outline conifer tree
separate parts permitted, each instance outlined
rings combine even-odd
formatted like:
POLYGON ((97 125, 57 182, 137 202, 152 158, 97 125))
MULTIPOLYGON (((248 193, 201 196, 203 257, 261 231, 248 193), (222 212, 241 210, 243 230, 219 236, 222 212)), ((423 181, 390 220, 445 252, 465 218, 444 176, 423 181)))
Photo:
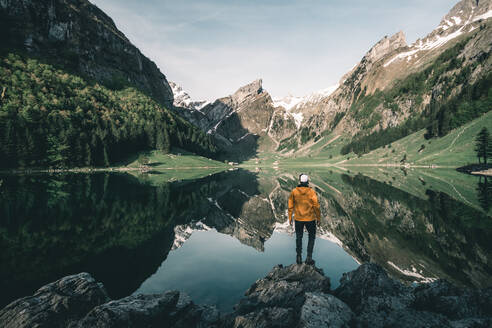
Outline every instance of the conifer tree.
POLYGON ((475 150, 480 164, 480 158, 483 158, 484 164, 487 164, 487 158, 492 156, 492 141, 490 137, 490 135, 486 127, 484 127, 477 135, 475 139, 475 150))

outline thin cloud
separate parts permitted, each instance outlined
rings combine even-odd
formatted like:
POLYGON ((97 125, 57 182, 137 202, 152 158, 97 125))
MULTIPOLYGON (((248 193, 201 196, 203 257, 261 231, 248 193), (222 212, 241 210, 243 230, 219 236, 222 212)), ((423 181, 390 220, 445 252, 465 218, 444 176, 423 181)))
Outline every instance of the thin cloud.
POLYGON ((275 98, 289 94, 302 95, 337 83, 341 76, 357 63, 369 48, 381 38, 403 30, 410 41, 425 35, 438 25, 441 18, 456 2, 449 0, 421 0, 405 1, 383 0, 372 2, 361 0, 346 1, 296 0, 235 1, 225 0, 199 1, 194 0, 178 2, 151 0, 143 2, 136 0, 92 0, 113 18, 117 25, 142 52, 156 62, 168 79, 180 83, 194 98, 210 100, 232 93, 242 85, 258 78, 263 78, 265 87, 275 98))

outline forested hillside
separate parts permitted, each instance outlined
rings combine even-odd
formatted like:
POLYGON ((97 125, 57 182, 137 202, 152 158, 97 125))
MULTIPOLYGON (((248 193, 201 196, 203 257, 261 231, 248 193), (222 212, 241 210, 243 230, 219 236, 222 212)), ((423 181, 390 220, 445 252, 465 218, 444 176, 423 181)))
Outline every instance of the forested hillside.
POLYGON ((209 136, 171 112, 135 88, 129 87, 118 90, 113 90, 51 66, 38 60, 11 53, 0 58, 0 152, 0 168, 107 166, 119 162, 139 151, 153 149, 166 151, 175 146, 206 156, 212 156, 218 151, 209 136))
POLYGON ((450 131, 467 123, 492 109, 492 73, 488 72, 477 79, 477 74, 473 75, 477 68, 489 60, 490 52, 482 53, 472 61, 465 64, 464 47, 471 39, 466 39, 442 53, 434 62, 421 72, 412 74, 403 80, 397 82, 395 86, 388 90, 378 91, 371 95, 362 94, 357 101, 353 103, 350 109, 356 119, 366 123, 352 141, 341 149, 341 154, 347 154, 352 151, 357 154, 363 154, 402 138, 423 128, 427 129, 426 138, 443 137, 450 131), (380 114, 374 110, 378 107, 389 108, 394 112, 400 111, 397 99, 410 99, 415 107, 421 105, 426 94, 431 94, 430 103, 426 105, 424 111, 412 113, 404 123, 396 127, 389 127, 385 129, 379 129, 371 133, 367 133, 377 124, 381 118, 380 114))

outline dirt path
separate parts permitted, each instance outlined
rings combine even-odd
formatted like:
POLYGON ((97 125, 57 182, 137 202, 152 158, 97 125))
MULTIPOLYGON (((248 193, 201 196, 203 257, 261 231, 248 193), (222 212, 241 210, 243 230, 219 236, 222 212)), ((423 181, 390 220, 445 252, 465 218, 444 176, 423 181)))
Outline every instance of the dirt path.
POLYGON ((460 137, 461 137, 464 132, 469 128, 473 126, 476 122, 474 123, 469 125, 462 128, 461 129, 456 136, 449 145, 449 146, 436 153, 423 157, 417 160, 420 162, 429 158, 440 156, 439 155, 448 150, 451 152, 452 150, 452 148, 458 139, 460 137))
POLYGON ((471 174, 475 175, 492 176, 492 169, 487 169, 489 170, 475 171, 471 172, 471 174))

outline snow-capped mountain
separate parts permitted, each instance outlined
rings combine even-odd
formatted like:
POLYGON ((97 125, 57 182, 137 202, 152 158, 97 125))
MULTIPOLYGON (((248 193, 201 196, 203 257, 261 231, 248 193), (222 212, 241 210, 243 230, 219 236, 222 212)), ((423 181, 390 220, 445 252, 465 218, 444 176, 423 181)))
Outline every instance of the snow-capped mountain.
POLYGON ((274 107, 282 107, 288 111, 294 110, 299 107, 306 104, 315 102, 319 101, 323 98, 327 97, 333 93, 339 86, 337 83, 336 85, 317 91, 311 93, 307 95, 301 97, 297 97, 292 95, 289 95, 283 98, 273 100, 274 107))
POLYGON ((385 62, 383 66, 387 67, 399 61, 405 60, 409 62, 413 61, 418 62, 418 59, 425 55, 429 51, 441 47, 450 41, 465 33, 471 32, 479 27, 480 21, 492 17, 492 2, 484 0, 479 1, 475 0, 466 0, 460 2, 452 8, 450 12, 443 18, 437 28, 423 39, 419 39, 406 49, 385 62))
POLYGON ((450 97, 460 92, 466 84, 472 84, 486 76, 490 70, 489 54, 492 46, 490 20, 492 16, 492 0, 462 0, 454 6, 431 33, 408 46, 403 31, 384 37, 374 45, 354 67, 341 78, 339 84, 301 97, 289 95, 283 98, 272 100, 270 96, 262 87, 262 81, 258 80, 240 88, 236 93, 216 100, 212 103, 195 105, 186 93, 172 84, 177 103, 190 110, 182 110, 181 115, 214 137, 228 158, 240 160, 253 156, 262 151, 279 151, 288 156, 294 152, 310 153, 312 144, 321 143, 317 150, 322 149, 344 134, 349 141, 355 135, 363 136, 383 130, 397 127, 410 120, 421 120, 428 109, 431 99, 438 97, 437 101, 449 101, 450 97), (438 60, 446 50, 453 50, 455 68, 451 70, 448 57, 438 60), (395 89, 406 80, 411 92, 395 89), (416 82, 408 81, 414 74, 425 74, 416 82), (442 65, 442 70, 424 71, 432 66, 442 65), (443 92, 446 88, 452 91, 443 100, 443 92), (422 84, 418 90, 414 88, 417 82, 422 84))
POLYGON ((297 130, 301 129, 302 122, 307 118, 309 118, 310 111, 305 109, 311 105, 319 102, 323 99, 331 95, 339 86, 337 83, 336 85, 317 91, 301 97, 297 97, 292 95, 289 95, 283 98, 273 100, 273 104, 275 108, 282 108, 286 110, 285 116, 286 120, 289 116, 294 120, 297 130))
POLYGON ((210 102, 206 101, 197 101, 192 99, 188 93, 184 91, 182 87, 175 82, 169 81, 169 85, 170 85, 174 96, 174 100, 173 104, 175 107, 179 107, 188 109, 193 110, 200 110, 210 102))
MULTIPOLYGON (((402 31, 389 37, 385 36, 371 48, 354 68, 342 77, 339 87, 330 95, 311 102, 292 97, 276 101, 277 105, 290 108, 289 112, 303 113, 302 128, 290 138, 282 141, 279 147, 288 156, 293 148, 308 153, 312 150, 311 146, 318 143, 326 145, 344 134, 350 140, 357 134, 360 138, 391 128, 395 128, 412 120, 428 120, 429 106, 431 99, 440 104, 445 104, 461 94, 466 87, 479 82, 486 83, 487 76, 491 70, 490 54, 492 50, 492 0, 461 0, 443 18, 437 27, 426 36, 408 45, 402 31), (411 80, 417 76, 419 80, 411 80)), ((439 120, 441 116, 432 116, 431 120, 439 120)), ((315 149, 324 149, 322 145, 315 149)))

